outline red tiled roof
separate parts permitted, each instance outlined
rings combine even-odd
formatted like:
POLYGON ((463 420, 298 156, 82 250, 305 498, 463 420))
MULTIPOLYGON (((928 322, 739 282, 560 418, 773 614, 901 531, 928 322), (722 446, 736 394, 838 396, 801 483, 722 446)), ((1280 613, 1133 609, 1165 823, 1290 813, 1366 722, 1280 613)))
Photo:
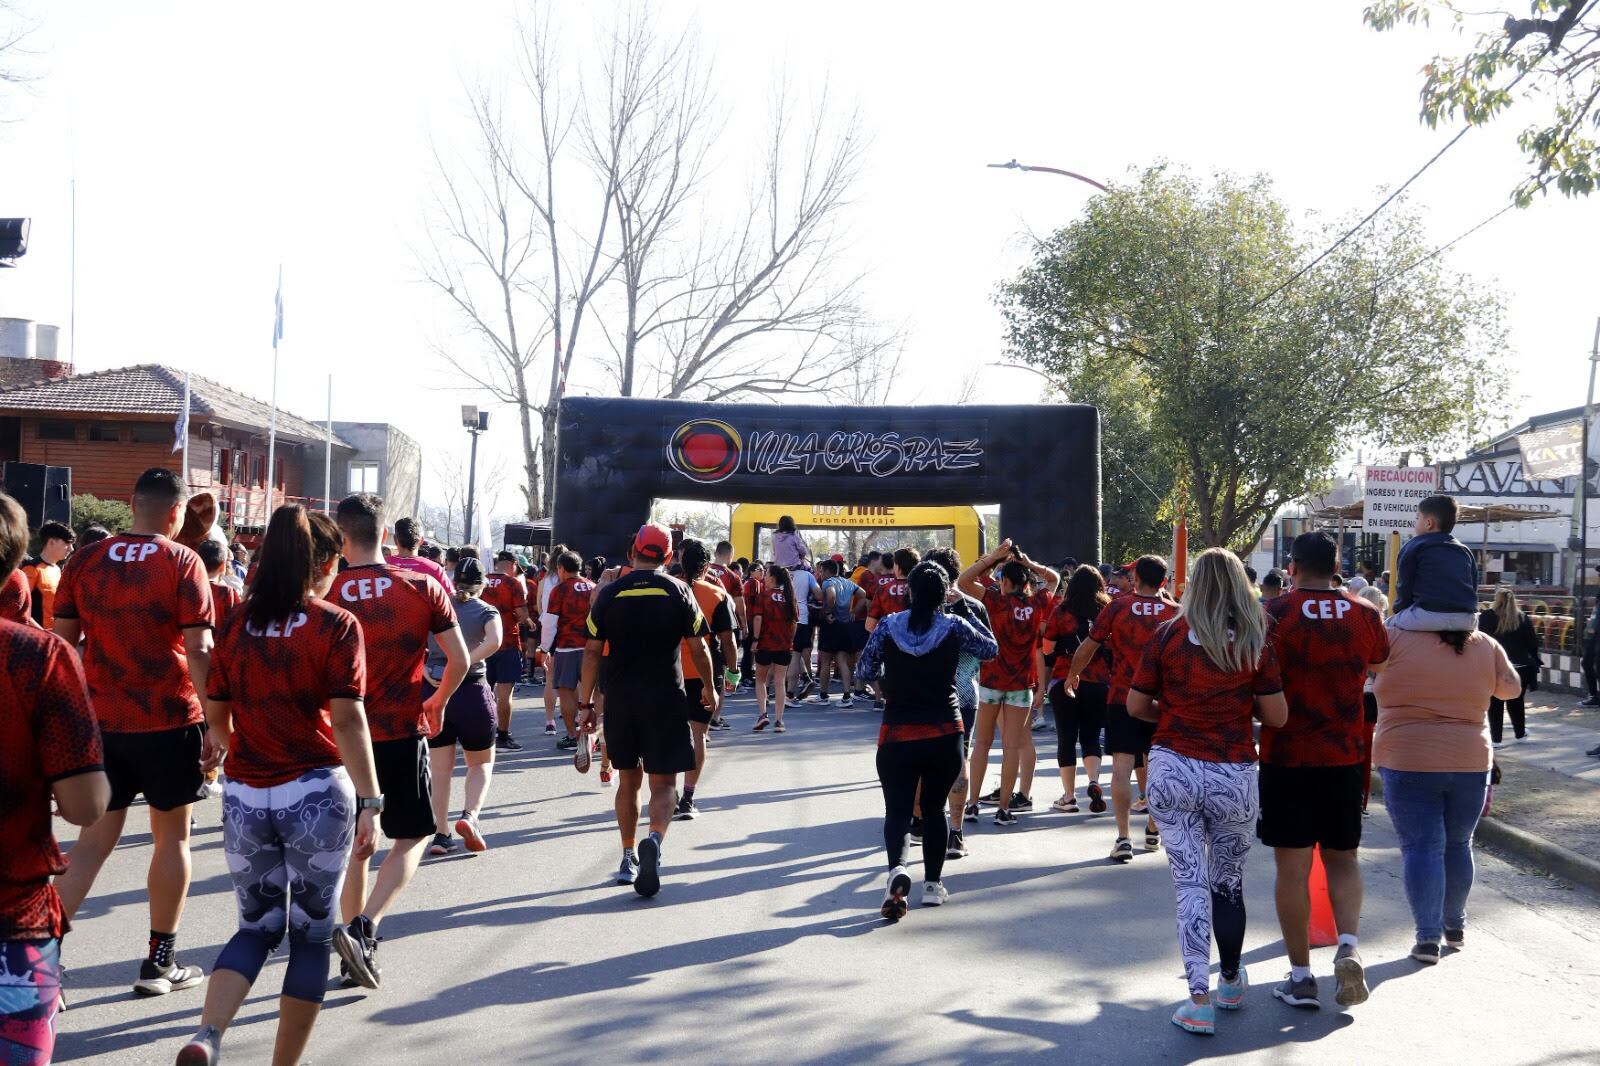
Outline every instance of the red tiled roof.
MULTIPOLYGON (((182 406, 184 373, 158 364, 145 364, 14 386, 0 389, 0 410, 25 411, 145 414, 177 418, 182 406)), ((190 375, 190 418, 208 418, 265 431, 272 420, 270 406, 204 377, 190 375)), ((317 445, 326 440, 326 428, 279 408, 276 428, 281 437, 317 445)), ((333 443, 347 448, 352 446, 335 434, 333 443)))

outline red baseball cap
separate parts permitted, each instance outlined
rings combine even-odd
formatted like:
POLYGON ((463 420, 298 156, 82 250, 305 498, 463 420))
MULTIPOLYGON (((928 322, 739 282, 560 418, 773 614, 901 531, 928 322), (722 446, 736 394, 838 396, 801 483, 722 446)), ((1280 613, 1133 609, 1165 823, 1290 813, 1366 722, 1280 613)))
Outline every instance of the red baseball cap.
POLYGON ((839 563, 845 563, 845 556, 840 553, 834 553, 831 557, 832 561, 839 563))
POLYGON ((640 527, 633 543, 633 551, 639 558, 656 563, 664 563, 672 556, 672 546, 671 535, 668 529, 658 523, 648 522, 640 527))

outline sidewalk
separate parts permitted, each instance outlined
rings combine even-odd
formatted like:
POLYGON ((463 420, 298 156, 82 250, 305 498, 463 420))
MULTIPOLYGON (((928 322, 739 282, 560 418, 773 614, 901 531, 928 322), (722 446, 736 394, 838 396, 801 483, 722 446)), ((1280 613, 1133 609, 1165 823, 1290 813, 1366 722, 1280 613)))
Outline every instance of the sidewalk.
POLYGON ((1505 724, 1505 742, 1494 750, 1503 776, 1480 834, 1485 843, 1550 873, 1600 889, 1600 759, 1587 757, 1584 752, 1600 743, 1600 710, 1579 709, 1577 696, 1543 691, 1529 694, 1526 741, 1513 740, 1509 720, 1505 724))

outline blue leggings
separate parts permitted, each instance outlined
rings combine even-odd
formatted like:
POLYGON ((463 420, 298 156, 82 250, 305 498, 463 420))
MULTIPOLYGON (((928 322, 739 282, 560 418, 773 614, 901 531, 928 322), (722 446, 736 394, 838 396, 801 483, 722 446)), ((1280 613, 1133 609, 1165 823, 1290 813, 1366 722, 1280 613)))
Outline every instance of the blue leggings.
POLYGON ((286 996, 313 1003, 323 1002, 328 976, 334 913, 349 860, 355 822, 355 794, 347 773, 341 766, 311 771, 283 785, 260 789, 228 779, 224 788, 224 846, 240 912, 240 928, 220 953, 215 968, 233 970, 253 984, 264 962, 288 932, 291 950, 281 992, 286 996))

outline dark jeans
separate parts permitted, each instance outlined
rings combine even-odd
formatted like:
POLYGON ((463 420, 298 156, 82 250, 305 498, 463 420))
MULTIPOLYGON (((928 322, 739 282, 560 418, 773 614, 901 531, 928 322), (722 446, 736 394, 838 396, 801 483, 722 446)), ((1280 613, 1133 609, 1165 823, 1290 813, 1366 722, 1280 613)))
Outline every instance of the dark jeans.
POLYGON ((1600 640, 1592 636, 1584 639, 1582 646, 1581 667, 1587 691, 1590 698, 1600 699, 1600 640))
POLYGON ((923 799, 923 861, 925 881, 940 881, 945 860, 949 831, 946 798, 962 769, 962 733, 952 734, 923 740, 888 742, 878 746, 876 761, 885 803, 884 838, 890 870, 905 863, 906 835, 910 828, 919 782, 923 799))
POLYGON ((1417 941, 1440 942, 1444 929, 1465 929, 1466 905, 1475 874, 1471 840, 1483 809, 1489 776, 1487 772, 1412 772, 1381 768, 1385 803, 1401 843, 1404 888, 1415 921, 1417 941))
POLYGON ((1503 700, 1492 698, 1489 706, 1488 719, 1493 743, 1500 743, 1502 739, 1504 714, 1509 711, 1514 736, 1520 739, 1526 735, 1525 712, 1525 699, 1523 694, 1509 700, 1503 700))

